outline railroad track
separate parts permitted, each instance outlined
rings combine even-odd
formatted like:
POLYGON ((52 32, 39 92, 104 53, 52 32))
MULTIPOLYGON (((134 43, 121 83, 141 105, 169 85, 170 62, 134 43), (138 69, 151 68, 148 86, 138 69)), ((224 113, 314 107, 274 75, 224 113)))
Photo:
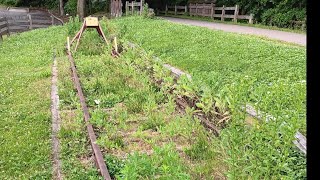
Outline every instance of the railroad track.
POLYGON ((97 138, 94 132, 94 130, 92 124, 88 121, 90 120, 90 116, 88 107, 86 103, 86 99, 83 92, 80 82, 75 63, 73 56, 72 58, 72 54, 68 49, 67 54, 68 58, 70 62, 70 65, 72 73, 72 79, 74 83, 74 85, 77 90, 77 94, 80 100, 80 104, 84 115, 84 119, 87 125, 86 126, 91 146, 94 154, 96 167, 101 175, 105 180, 111 180, 111 178, 105 162, 100 148, 96 143, 97 138))
MULTIPOLYGON (((69 60, 72 73, 72 78, 75 87, 77 91, 77 94, 80 100, 81 107, 83 112, 89 139, 93 152, 95 159, 95 163, 98 170, 103 178, 108 180, 111 179, 110 175, 107 168, 106 162, 104 161, 102 153, 100 147, 96 143, 97 138, 95 134, 94 129, 92 125, 89 121, 90 120, 90 116, 88 107, 86 103, 86 99, 82 89, 79 77, 74 59, 71 52, 67 49, 67 55, 69 60)), ((215 126, 215 125, 208 121, 207 116, 206 118, 203 114, 199 114, 195 116, 201 121, 203 125, 217 136, 219 136, 221 129, 215 126)), ((163 67, 171 71, 171 73, 174 77, 179 78, 182 74, 186 74, 187 76, 191 78, 191 76, 167 64, 163 67)), ((182 100, 177 99, 176 103, 179 110, 183 112, 189 105, 182 100)), ((111 55, 115 58, 121 55, 114 48, 111 52, 111 55)))
MULTIPOLYGON (((307 140, 305 136, 298 131, 295 135, 295 139, 293 142, 296 147, 303 153, 306 155, 307 153, 307 146, 306 142, 307 140)), ((204 116, 200 114, 195 114, 195 117, 199 119, 203 125, 204 126, 208 129, 213 132, 214 135, 219 136, 221 129, 220 129, 213 124, 204 116)), ((181 75, 185 75, 190 79, 192 78, 191 75, 184 72, 168 64, 164 64, 163 67, 171 72, 171 74, 175 79, 179 79, 181 75)), ((263 112, 255 110, 252 106, 248 105, 245 106, 247 107, 242 107, 242 110, 246 112, 249 115, 261 121, 263 121, 263 117, 262 116, 263 112)), ((176 101, 179 111, 184 112, 187 106, 189 105, 182 99, 177 99, 176 101)), ((131 48, 138 48, 138 46, 130 41, 129 46, 131 48)), ((267 115, 266 119, 267 123, 269 120, 276 119, 271 115, 267 115)), ((155 62, 156 61, 161 61, 158 57, 154 57, 155 62)), ((146 54, 145 50, 142 53, 146 54)))

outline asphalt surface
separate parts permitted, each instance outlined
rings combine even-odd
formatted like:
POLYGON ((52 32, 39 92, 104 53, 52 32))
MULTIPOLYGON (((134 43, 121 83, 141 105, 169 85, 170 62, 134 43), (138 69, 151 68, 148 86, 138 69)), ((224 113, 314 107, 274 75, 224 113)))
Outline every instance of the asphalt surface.
POLYGON ((167 17, 161 17, 168 20, 172 22, 195 26, 206 27, 210 29, 222 30, 222 31, 238 33, 243 34, 249 34, 261 36, 272 39, 277 40, 279 40, 304 46, 306 46, 306 35, 304 34, 295 33, 282 31, 265 29, 260 28, 243 26, 237 25, 218 23, 204 21, 196 20, 183 19, 179 18, 167 17))

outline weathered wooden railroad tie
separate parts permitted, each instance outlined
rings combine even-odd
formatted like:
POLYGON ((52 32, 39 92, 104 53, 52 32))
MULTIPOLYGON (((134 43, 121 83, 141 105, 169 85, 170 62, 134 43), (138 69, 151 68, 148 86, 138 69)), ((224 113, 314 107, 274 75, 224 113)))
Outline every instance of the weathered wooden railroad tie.
MULTIPOLYGON (((209 121, 207 117, 203 114, 194 114, 194 117, 198 118, 205 127, 210 130, 217 136, 219 135, 221 130, 216 126, 209 121)), ((307 152, 306 137, 298 131, 295 135, 295 139, 293 142, 294 144, 302 153, 307 154, 307 152)), ((187 78, 191 79, 191 75, 184 72, 168 64, 164 64, 163 66, 164 68, 169 70, 174 77, 175 79, 179 79, 182 75, 186 75, 188 77, 187 78)), ((266 114, 260 111, 256 111, 252 106, 248 105, 244 107, 243 105, 242 110, 244 111, 249 115, 261 121, 263 120, 262 114, 266 114)), ((186 107, 190 106, 190 105, 181 99, 176 99, 176 102, 179 107, 178 108, 183 112, 184 112, 186 107)), ((266 119, 267 123, 269 120, 276 119, 271 115, 267 115, 266 119)), ((132 43, 129 43, 130 48, 137 48, 139 47, 135 44, 131 42, 132 43)), ((159 61, 161 60, 157 57, 153 57, 155 61, 159 61)), ((143 49, 143 53, 147 54, 146 53, 143 49)))

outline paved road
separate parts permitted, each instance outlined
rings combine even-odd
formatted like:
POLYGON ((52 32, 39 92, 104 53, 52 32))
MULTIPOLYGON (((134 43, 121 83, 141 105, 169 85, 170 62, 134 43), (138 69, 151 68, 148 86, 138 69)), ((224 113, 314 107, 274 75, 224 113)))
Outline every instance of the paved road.
POLYGON ((306 35, 302 34, 287 32, 275 30, 264 29, 260 28, 243 26, 237 25, 218 23, 202 21, 177 18, 167 17, 163 17, 163 18, 173 22, 191 25, 205 27, 212 29, 223 30, 223 31, 239 33, 244 34, 250 34, 267 37, 267 38, 279 40, 297 44, 304 46, 306 46, 306 35))

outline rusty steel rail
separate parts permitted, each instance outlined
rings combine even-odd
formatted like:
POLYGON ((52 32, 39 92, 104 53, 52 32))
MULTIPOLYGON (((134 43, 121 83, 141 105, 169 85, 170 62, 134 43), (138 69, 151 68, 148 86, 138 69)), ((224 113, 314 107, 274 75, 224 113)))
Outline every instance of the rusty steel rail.
POLYGON ((85 101, 85 97, 82 90, 80 82, 75 65, 75 62, 70 51, 67 51, 71 67, 73 79, 74 84, 78 92, 78 98, 79 96, 81 106, 84 114, 84 118, 87 125, 86 125, 91 145, 94 152, 95 160, 97 168, 99 169, 101 174, 105 180, 111 180, 106 164, 104 161, 103 156, 99 147, 96 143, 96 136, 94 132, 92 124, 89 123, 90 116, 89 111, 87 105, 85 101))

